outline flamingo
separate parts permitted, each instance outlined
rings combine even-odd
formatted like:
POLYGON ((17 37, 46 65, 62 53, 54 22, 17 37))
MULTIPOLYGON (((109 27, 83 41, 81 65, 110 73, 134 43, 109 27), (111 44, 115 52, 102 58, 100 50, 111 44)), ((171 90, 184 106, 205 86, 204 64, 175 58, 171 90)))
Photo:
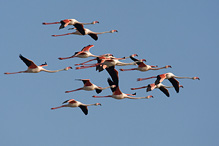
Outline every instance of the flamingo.
POLYGON ((167 65, 163 67, 157 68, 159 66, 150 65, 146 65, 143 61, 147 62, 145 61, 147 60, 143 59, 139 60, 131 56, 130 57, 131 59, 137 63, 138 67, 137 68, 125 69, 120 69, 120 71, 125 71, 138 70, 142 72, 144 72, 150 70, 158 70, 166 68, 173 68, 169 65, 167 65))
POLYGON ((89 49, 95 46, 93 45, 87 45, 89 46, 85 46, 81 51, 77 52, 75 52, 75 54, 70 57, 61 58, 61 57, 57 59, 63 60, 66 59, 68 59, 76 57, 82 58, 95 57, 101 57, 96 55, 91 54, 89 50, 91 50, 89 49))
POLYGON ((168 72, 170 73, 161 74, 157 76, 153 76, 148 78, 138 78, 137 81, 140 81, 149 79, 153 78, 157 78, 156 82, 155 80, 155 85, 157 85, 163 81, 164 79, 168 79, 174 87, 177 93, 179 92, 179 82, 174 78, 183 79, 191 79, 196 80, 196 79, 200 80, 199 77, 180 77, 176 76, 172 73, 168 72))
POLYGON ((81 90, 89 91, 96 90, 97 95, 98 94, 102 92, 102 90, 112 87, 111 88, 114 87, 115 87, 115 85, 111 85, 113 86, 111 87, 111 86, 103 88, 95 85, 96 84, 94 84, 90 82, 90 79, 77 79, 75 80, 79 80, 83 82, 84 86, 82 88, 74 89, 76 90, 67 91, 64 93, 68 93, 81 90))
POLYGON ((85 34, 84 26, 82 25, 86 25, 99 23, 99 21, 94 21, 90 23, 84 23, 80 22, 75 19, 64 19, 66 20, 61 20, 60 22, 56 22, 48 23, 43 22, 42 24, 45 25, 55 24, 59 24, 61 23, 61 27, 60 25, 59 29, 65 28, 67 25, 73 25, 76 29, 77 27, 77 29, 82 35, 86 35, 85 34))
MULTIPOLYGON (((89 35, 91 37, 96 41, 98 40, 98 36, 96 35, 100 34, 109 33, 119 32, 116 30, 114 30, 102 32, 94 32, 88 29, 84 28, 85 32, 84 35, 89 35)), ((58 35, 51 35, 55 37, 60 36, 70 35, 73 34, 78 35, 82 35, 84 34, 80 33, 80 31, 78 29, 74 28, 72 29, 76 29, 76 31, 71 33, 64 34, 58 35)))
POLYGON ((52 110, 64 107, 70 107, 75 108, 73 107, 78 107, 82 110, 85 115, 89 114, 88 113, 88 108, 86 107, 91 106, 96 106, 100 105, 101 107, 101 104, 100 103, 90 104, 84 104, 80 102, 73 99, 69 99, 71 100, 67 100, 62 103, 64 104, 65 103, 69 103, 58 107, 51 108, 51 110, 52 110))
MULTIPOLYGON (((166 88, 171 88, 174 86, 166 86, 161 83, 160 83, 156 85, 154 84, 156 83, 151 83, 153 84, 149 84, 146 86, 139 87, 137 88, 131 88, 131 90, 135 90, 144 88, 148 88, 146 90, 146 92, 151 91, 156 88, 159 89, 168 97, 170 96, 169 93, 168 89, 166 88)), ((181 85, 178 86, 183 88, 183 86, 181 85)))
MULTIPOLYGON (((96 71, 97 70, 100 72, 107 68, 111 67, 112 66, 123 66, 132 65, 136 65, 136 62, 126 63, 120 61, 118 60, 123 60, 127 58, 125 57, 121 58, 109 57, 108 58, 104 57, 97 57, 98 64, 97 62, 97 64, 93 64, 89 66, 86 66, 76 67, 76 69, 81 69, 93 67, 96 67, 96 71)), ((134 54, 132 55, 136 55, 138 54, 134 54)))
POLYGON ((3 74, 10 74, 25 73, 38 73, 42 71, 52 73, 61 71, 66 70, 72 69, 72 67, 67 67, 63 69, 57 70, 52 71, 44 69, 43 66, 47 66, 47 63, 45 62, 46 63, 39 66, 36 65, 33 61, 28 59, 24 57, 20 54, 19 56, 22 61, 28 66, 28 69, 24 71, 15 72, 9 73, 7 72, 3 74))
POLYGON ((100 55, 100 56, 93 59, 91 59, 82 63, 76 64, 75 65, 75 66, 80 65, 86 65, 84 64, 92 61, 97 60, 97 59, 102 57, 107 58, 113 57, 113 55, 108 53, 106 54, 100 55))
MULTIPOLYGON (((115 99, 122 99, 126 98, 131 99, 148 99, 153 97, 154 96, 150 95, 146 97, 132 97, 130 96, 135 96, 136 94, 137 93, 131 94, 126 94, 121 92, 119 88, 119 86, 112 88, 111 89, 112 93, 113 93, 112 95, 104 96, 93 96, 91 97, 98 98, 107 97, 111 97, 115 99)), ((108 82, 110 86, 114 85, 113 81, 109 78, 108 77, 108 82)))

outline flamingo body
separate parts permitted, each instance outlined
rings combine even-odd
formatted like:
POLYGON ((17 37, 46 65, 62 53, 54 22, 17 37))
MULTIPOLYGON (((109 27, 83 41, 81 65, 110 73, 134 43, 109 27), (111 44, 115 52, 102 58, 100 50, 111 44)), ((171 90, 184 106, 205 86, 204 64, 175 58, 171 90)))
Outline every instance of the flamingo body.
POLYGON ((82 110, 85 115, 89 114, 88 113, 88 108, 86 107, 90 106, 95 105, 93 106, 102 105, 100 103, 90 104, 84 104, 80 102, 73 99, 69 99, 71 100, 67 100, 62 103, 64 104, 65 103, 69 103, 58 107, 51 108, 51 110, 52 110, 64 107, 69 107, 73 108, 78 107, 82 110))
POLYGON ((38 73, 42 71, 48 72, 52 73, 61 71, 66 70, 72 69, 72 67, 67 67, 63 69, 57 70, 52 71, 44 69, 43 66, 47 66, 47 63, 43 64, 39 66, 36 65, 33 61, 28 59, 24 57, 20 54, 20 56, 19 56, 22 61, 28 66, 28 69, 24 71, 22 71, 10 73, 7 72, 3 74, 9 74, 24 73, 38 73))

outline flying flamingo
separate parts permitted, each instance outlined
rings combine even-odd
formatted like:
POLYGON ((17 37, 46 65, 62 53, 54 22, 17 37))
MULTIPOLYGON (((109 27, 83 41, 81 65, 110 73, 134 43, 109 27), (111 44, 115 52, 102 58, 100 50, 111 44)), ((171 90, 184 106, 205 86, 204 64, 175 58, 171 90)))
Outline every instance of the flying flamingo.
POLYGON ((95 105, 93 106, 102 105, 100 103, 90 104, 84 104, 80 102, 73 99, 69 99, 71 100, 67 100, 62 103, 64 104, 65 103, 69 103, 58 107, 51 108, 51 110, 52 110, 64 107, 73 107, 71 108, 75 107, 78 107, 82 110, 85 115, 89 114, 88 113, 88 109, 87 106, 90 106, 95 105))
POLYGON ((80 51, 79 52, 75 52, 75 54, 70 57, 61 58, 61 57, 57 59, 63 60, 66 59, 68 59, 76 57, 82 58, 95 57, 101 57, 96 55, 91 54, 89 50, 91 50, 89 49, 95 46, 93 45, 89 45, 85 47, 80 51))
POLYGON ((45 25, 56 24, 60 24, 61 22, 61 26, 58 28, 60 29, 64 28, 68 25, 73 25, 76 29, 77 27, 77 29, 82 35, 86 35, 85 34, 84 26, 82 25, 86 25, 99 23, 98 21, 94 21, 90 23, 84 23, 80 22, 75 19, 64 19, 66 20, 62 20, 59 22, 45 23, 45 22, 41 24, 45 25))
MULTIPOLYGON (((98 98, 107 97, 111 97, 115 99, 122 99, 126 98, 131 99, 148 99, 153 97, 154 96, 150 95, 146 97, 130 97, 133 96, 137 95, 135 94, 126 94, 121 92, 119 88, 119 86, 112 88, 111 89, 113 93, 112 95, 104 96, 93 96, 91 97, 98 98)), ((112 80, 108 78, 108 82, 110 86, 114 85, 113 81, 112 80)))
POLYGON ((158 70, 171 67, 170 65, 167 65, 163 67, 157 68, 158 66, 151 65, 147 65, 142 61, 147 61, 144 59, 139 60, 131 56, 130 57, 131 59, 137 63, 138 67, 137 68, 125 69, 120 69, 120 71, 125 71, 138 70, 142 72, 144 72, 150 70, 158 70))
MULTIPOLYGON (((76 67, 76 69, 81 69, 93 67, 96 67, 96 71, 97 70, 100 72, 107 68, 111 67, 112 66, 123 66, 132 65, 136 65, 136 62, 126 63, 120 61, 118 60, 123 60, 127 58, 125 57, 121 58, 109 57, 108 58, 102 57, 97 57, 97 61, 99 61, 95 64, 93 64, 89 66, 86 66, 76 67)), ((87 65, 89 64, 85 64, 83 65, 87 65)), ((132 54, 135 55, 137 54, 132 54)))
MULTIPOLYGON (((161 83, 160 83, 156 85, 154 84, 156 83, 151 83, 153 84, 149 84, 146 86, 139 87, 137 88, 131 88, 131 90, 135 90, 144 88, 148 88, 146 90, 146 92, 154 90, 155 88, 160 89, 167 97, 171 96, 169 94, 169 92, 167 88, 171 88, 174 86, 166 86, 161 83)), ((183 88, 183 86, 181 85, 179 86, 183 88)))
POLYGON ((75 80, 79 80, 83 82, 84 86, 82 88, 74 89, 76 90, 67 91, 64 93, 68 93, 81 90, 89 91, 96 90, 97 95, 98 94, 102 92, 102 90, 112 87, 115 87, 117 85, 114 85, 107 87, 104 88, 97 86, 89 81, 91 80, 89 79, 77 79, 75 80))
MULTIPOLYGON (((116 30, 114 30, 102 32, 94 32, 88 29, 84 28, 85 32, 84 36, 85 35, 89 35, 91 37, 96 41, 98 40, 98 36, 96 35, 100 34, 109 33, 119 32, 116 30)), ((84 34, 80 33, 80 31, 75 28, 72 29, 76 29, 76 31, 71 33, 64 34, 58 35, 51 35, 55 37, 58 36, 62 36, 74 34, 77 35, 82 35, 84 34)))
POLYGON ((102 57, 107 58, 113 57, 113 55, 108 53, 107 54, 99 55, 100 56, 93 59, 91 59, 82 63, 76 64, 75 65, 75 66, 80 65, 87 65, 85 63, 91 62, 92 61, 97 60, 97 59, 102 57))
POLYGON ((165 79, 168 79, 174 87, 177 93, 179 92, 179 82, 174 78, 183 79, 191 79, 195 80, 196 79, 201 80, 197 77, 180 77, 176 76, 172 73, 168 72, 170 73, 161 74, 157 76, 153 76, 148 78, 138 78, 137 81, 140 81, 149 79, 153 78, 157 78, 156 82, 155 80, 155 85, 159 84, 160 83, 165 79))
POLYGON ((72 69, 72 67, 67 67, 63 69, 57 70, 52 71, 44 69, 43 66, 47 66, 47 63, 43 64, 39 66, 36 65, 33 61, 26 58, 21 55, 19 55, 20 59, 28 66, 28 69, 26 71, 22 71, 10 73, 7 72, 3 74, 9 74, 24 73, 37 73, 42 71, 52 73, 61 71, 66 70, 72 69))

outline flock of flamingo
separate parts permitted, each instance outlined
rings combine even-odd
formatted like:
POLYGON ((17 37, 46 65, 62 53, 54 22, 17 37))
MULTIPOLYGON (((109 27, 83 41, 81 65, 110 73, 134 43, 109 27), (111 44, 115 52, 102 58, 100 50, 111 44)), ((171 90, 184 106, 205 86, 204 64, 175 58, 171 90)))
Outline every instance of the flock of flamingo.
MULTIPOLYGON (((126 98, 131 99, 148 99, 154 97, 151 95, 144 97, 133 97, 137 93, 131 94, 126 94, 122 92, 119 87, 119 74, 115 67, 115 66, 119 66, 136 65, 136 68, 126 69, 120 69, 120 71, 130 71, 137 70, 143 72, 151 70, 157 70, 169 68, 172 66, 168 65, 159 68, 158 66, 145 64, 146 60, 144 59, 138 59, 134 58, 138 54, 133 54, 127 57, 117 58, 112 55, 113 54, 94 55, 89 51, 95 45, 89 45, 84 47, 81 51, 75 52, 75 54, 69 57, 61 57, 57 59, 62 60, 73 58, 75 57, 84 58, 93 57, 93 59, 77 64, 75 64, 77 70, 82 69, 90 68, 92 67, 96 67, 96 71, 102 72, 100 71, 106 70, 109 74, 111 78, 107 79, 109 86, 104 88, 96 85, 91 82, 90 79, 75 79, 83 82, 83 87, 69 91, 65 91, 65 93, 75 92, 81 90, 90 91, 95 90, 97 94, 101 93, 103 89, 104 90, 110 88, 112 92, 112 95, 102 96, 91 96, 95 98, 107 97, 111 97, 115 99, 122 99, 126 98), (129 63, 122 62, 119 60, 124 60, 129 58, 133 61, 129 63), (88 64, 88 62, 95 61, 95 59, 98 63, 88 64)), ((170 96, 169 92, 167 88, 174 88, 177 93, 179 93, 180 86, 182 88, 184 87, 178 83, 180 82, 175 78, 182 79, 186 79, 184 78, 190 79, 197 80, 195 79, 201 80, 197 77, 180 77, 176 76, 172 73, 166 73, 155 76, 144 78, 138 78, 137 81, 140 81, 155 78, 155 82, 141 87, 131 88, 131 90, 135 90, 139 89, 146 88, 146 92, 152 91, 157 88, 161 91, 168 97, 170 96), (173 86, 166 86, 161 83, 166 79, 168 79, 173 86)), ((45 23, 45 22, 41 24, 45 25, 56 24, 61 24, 59 29, 63 29, 69 25, 73 25, 75 28, 69 28, 69 30, 75 29, 77 31, 70 33, 58 35, 52 35, 53 37, 69 35, 73 34, 78 35, 88 35, 97 42, 99 34, 119 32, 116 30, 101 32, 94 32, 84 27, 84 25, 95 24, 100 22, 94 21, 90 23, 84 23, 80 22, 75 19, 66 19, 59 22, 45 23)), ((28 66, 27 70, 23 71, 13 72, 9 73, 9 72, 3 73, 6 74, 29 73, 38 73, 42 71, 46 72, 53 73, 61 71, 66 71, 73 68, 71 67, 67 67, 63 69, 55 70, 53 71, 42 68, 47 65, 46 61, 44 64, 37 66, 33 61, 26 58, 20 55, 20 59, 28 66)), ((83 112, 86 116, 88 113, 88 106, 96 106, 101 105, 100 103, 90 104, 84 104, 80 102, 73 99, 71 99, 63 102, 64 105, 52 108, 52 110, 64 107, 79 107, 83 112)))

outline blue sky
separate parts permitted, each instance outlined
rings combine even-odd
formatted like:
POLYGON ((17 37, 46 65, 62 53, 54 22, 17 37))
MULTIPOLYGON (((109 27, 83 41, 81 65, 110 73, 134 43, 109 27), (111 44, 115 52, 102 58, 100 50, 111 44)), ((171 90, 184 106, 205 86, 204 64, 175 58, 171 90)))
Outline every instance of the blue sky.
MULTIPOLYGON (((219 3, 215 0, 186 0, 182 1, 174 0, 157 0, 118 1, 114 0, 108 1, 72 1, 68 0, 58 1, 45 1, 41 0, 35 1, 22 0, 18 1, 6 1, 0 0, 0 10, 2 23, 1 28, 1 73, 0 132, 0 145, 12 146, 17 145, 45 146, 76 145, 80 146, 87 145, 94 146, 131 145, 143 145, 158 146, 162 145, 175 146, 204 146, 208 145, 215 146, 219 143, 218 136, 219 132, 218 104, 219 100, 217 91, 218 55, 219 22, 218 18, 219 10, 219 3), (32 60, 39 65, 47 61, 46 69, 53 70, 64 68, 89 59, 76 58, 60 61, 58 57, 69 56, 91 43, 94 47, 90 49, 93 54, 111 53, 117 57, 122 57, 137 53, 139 59, 146 58, 147 64, 160 66, 171 65, 171 68, 155 71, 141 72, 137 71, 119 72, 121 91, 125 93, 134 93, 130 88, 143 86, 154 82, 153 79, 140 82, 135 81, 140 77, 148 77, 164 73, 171 72, 179 76, 198 76, 201 80, 182 79, 178 81, 185 87, 178 94, 173 89, 169 89, 170 99, 158 90, 146 93, 144 89, 136 91, 138 96, 154 95, 154 99, 128 100, 130 99, 118 100, 110 98, 95 99, 91 96, 96 95, 95 91, 80 91, 68 94, 63 92, 81 87, 83 83, 74 79, 90 79, 95 84, 102 87, 108 86, 107 81, 109 74, 105 71, 99 73, 93 68, 81 70, 72 70, 51 74, 43 72, 36 74, 27 74, 5 75, 4 72, 11 72, 25 70, 26 66, 19 58, 19 53, 32 60), (66 29, 58 30, 59 25, 44 26, 41 22, 52 22, 70 18, 83 22, 90 22, 97 20, 101 23, 85 27, 97 32, 117 29, 119 33, 99 35, 99 41, 94 41, 88 36, 78 36, 52 37, 50 35, 68 33, 72 31, 66 29), (64 108, 51 111, 51 107, 59 106, 64 100, 73 99, 86 103, 93 103, 100 102, 103 106, 89 107, 89 113, 86 117, 78 108, 64 108)), ((111 95, 111 90, 104 90, 100 95, 111 95)), ((117 67, 115 69, 126 68, 132 68, 133 66, 117 67)), ((164 81, 164 85, 170 85, 169 81, 164 81)), ((128 59, 123 62, 129 62, 132 60, 128 59)))

